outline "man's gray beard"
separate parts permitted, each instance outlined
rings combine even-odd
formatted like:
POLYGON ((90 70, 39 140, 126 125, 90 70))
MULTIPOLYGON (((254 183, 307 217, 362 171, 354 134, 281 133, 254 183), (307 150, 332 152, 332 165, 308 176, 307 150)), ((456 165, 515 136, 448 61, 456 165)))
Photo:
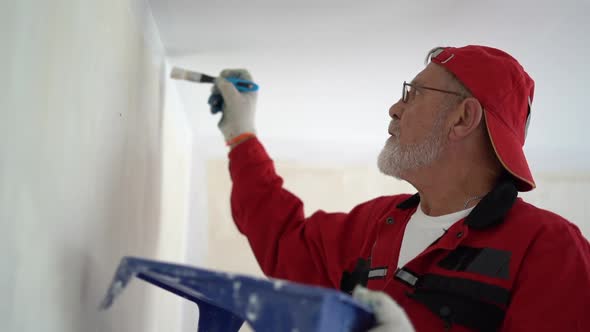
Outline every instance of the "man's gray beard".
MULTIPOLYGON (((380 171, 385 174, 400 179, 406 171, 426 167, 430 165, 438 159, 443 149, 442 128, 444 121, 444 117, 440 116, 435 122, 431 134, 422 142, 414 144, 401 145, 398 137, 391 136, 386 142, 378 158, 378 166, 380 171)), ((399 135, 399 129, 395 132, 399 135)))

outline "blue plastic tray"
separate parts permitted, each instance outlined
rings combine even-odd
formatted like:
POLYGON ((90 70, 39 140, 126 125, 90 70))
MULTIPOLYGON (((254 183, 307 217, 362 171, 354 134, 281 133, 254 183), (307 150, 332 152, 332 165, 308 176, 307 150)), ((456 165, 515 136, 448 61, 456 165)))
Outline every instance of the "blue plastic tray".
POLYGON ((308 286, 280 280, 269 280, 217 272, 187 266, 125 256, 120 263, 106 296, 101 305, 103 309, 109 308, 117 297, 128 284, 133 276, 165 289, 198 304, 199 310, 198 332, 236 332, 246 320, 256 332, 277 331, 301 332, 314 331, 365 331, 374 325, 374 317, 369 308, 357 302, 348 295, 331 289, 308 286))

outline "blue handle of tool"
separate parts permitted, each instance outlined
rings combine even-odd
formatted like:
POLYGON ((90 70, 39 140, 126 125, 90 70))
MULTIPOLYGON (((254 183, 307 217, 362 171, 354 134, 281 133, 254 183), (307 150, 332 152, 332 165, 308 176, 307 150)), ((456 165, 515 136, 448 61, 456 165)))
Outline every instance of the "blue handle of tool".
MULTIPOLYGON (((234 85, 238 91, 242 93, 247 92, 253 92, 258 91, 259 87, 257 84, 251 81, 238 78, 234 77, 227 77, 226 79, 234 85)), ((222 112, 223 108, 223 99, 221 94, 212 94, 209 98, 208 103, 210 106, 211 113, 215 114, 219 112, 222 112)))
POLYGON ((258 91, 259 87, 258 85, 251 81, 233 77, 229 77, 225 79, 227 80, 233 84, 239 92, 251 92, 258 91))

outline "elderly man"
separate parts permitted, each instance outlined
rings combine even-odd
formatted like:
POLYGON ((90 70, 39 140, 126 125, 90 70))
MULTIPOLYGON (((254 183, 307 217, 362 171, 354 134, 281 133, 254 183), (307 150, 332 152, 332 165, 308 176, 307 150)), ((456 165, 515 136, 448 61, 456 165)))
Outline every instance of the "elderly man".
POLYGON ((390 107, 389 137, 378 159, 379 168, 384 173, 409 182, 418 190, 417 194, 380 197, 359 205, 347 213, 328 213, 319 211, 305 218, 302 201, 282 187, 283 181, 276 173, 272 161, 255 135, 254 121, 256 93, 239 93, 224 77, 252 78, 245 70, 225 70, 216 82, 213 93, 222 93, 225 103, 219 126, 230 146, 230 170, 233 183, 231 202, 234 219, 239 230, 246 235, 265 275, 297 282, 341 289, 374 308, 378 324, 374 331, 590 331, 590 246, 577 227, 560 216, 527 203, 518 197, 518 191, 530 191, 536 187, 522 149, 530 117, 535 83, 514 58, 499 49, 471 45, 459 48, 437 48, 429 53, 426 68, 409 83, 403 82, 402 98, 390 107))

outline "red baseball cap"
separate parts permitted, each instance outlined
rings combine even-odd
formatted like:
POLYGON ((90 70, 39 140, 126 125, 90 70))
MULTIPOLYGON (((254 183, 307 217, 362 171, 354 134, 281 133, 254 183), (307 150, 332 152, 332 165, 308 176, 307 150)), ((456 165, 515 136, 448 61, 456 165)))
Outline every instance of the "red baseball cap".
POLYGON ((495 152, 503 167, 515 178, 517 189, 521 191, 530 191, 536 187, 522 148, 524 144, 530 117, 530 109, 534 93, 534 82, 517 60, 504 51, 486 46, 471 45, 459 48, 447 47, 437 48, 431 51, 430 60, 435 63, 440 65, 456 76, 459 81, 463 84, 482 105, 488 132, 495 152))

